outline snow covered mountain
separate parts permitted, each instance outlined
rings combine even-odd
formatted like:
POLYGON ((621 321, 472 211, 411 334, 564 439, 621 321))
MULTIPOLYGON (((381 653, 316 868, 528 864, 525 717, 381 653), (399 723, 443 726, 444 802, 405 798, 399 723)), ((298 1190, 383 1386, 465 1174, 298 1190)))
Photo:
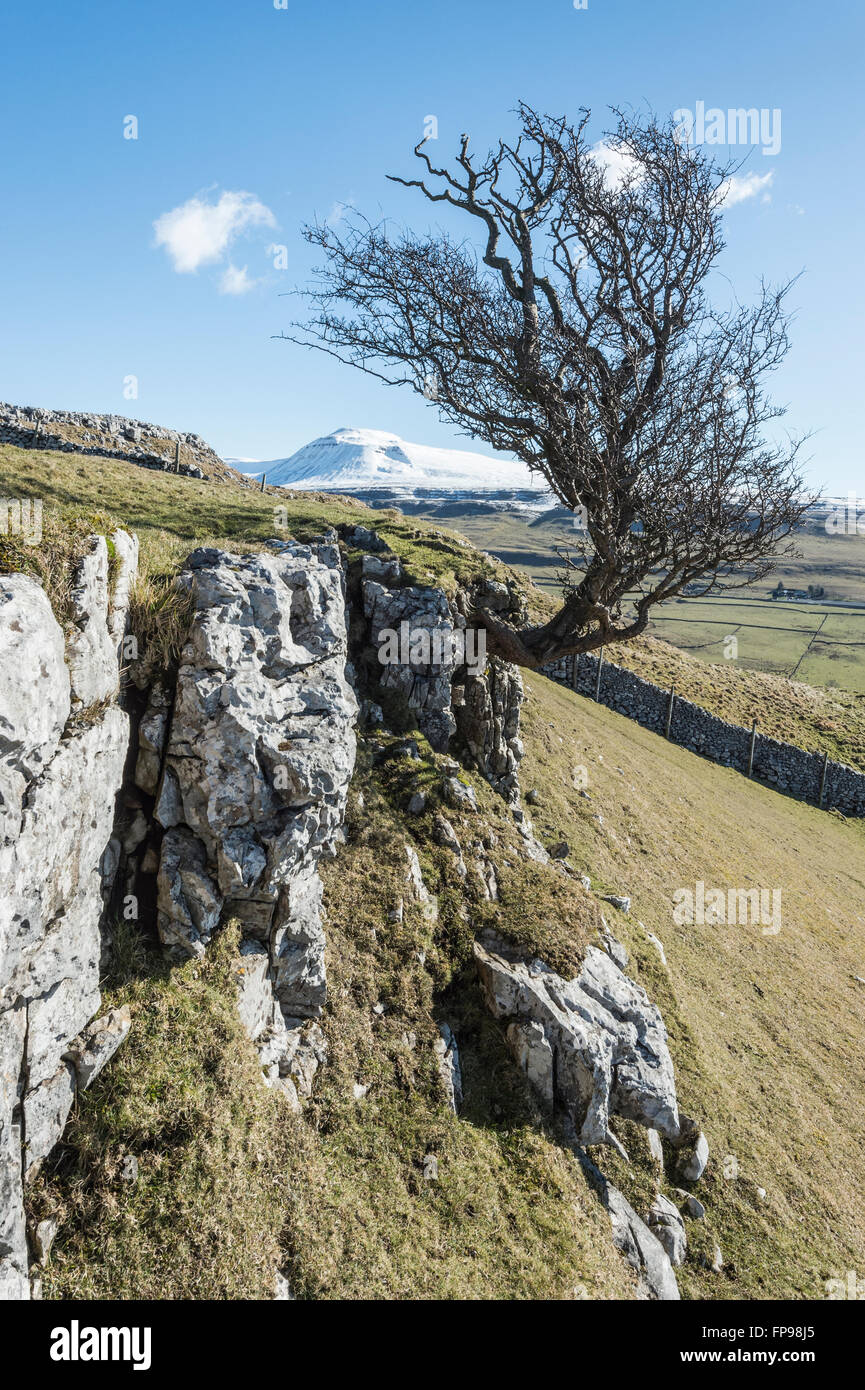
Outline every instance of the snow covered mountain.
POLYGON ((518 504, 540 510, 552 504, 543 480, 530 474, 522 463, 472 452, 439 448, 406 442, 394 434, 370 429, 344 428, 309 443, 287 458, 258 462, 253 471, 248 460, 228 460, 246 472, 266 472, 268 484, 307 490, 339 492, 386 504, 387 499, 406 501, 454 500, 467 497, 485 501, 518 504))

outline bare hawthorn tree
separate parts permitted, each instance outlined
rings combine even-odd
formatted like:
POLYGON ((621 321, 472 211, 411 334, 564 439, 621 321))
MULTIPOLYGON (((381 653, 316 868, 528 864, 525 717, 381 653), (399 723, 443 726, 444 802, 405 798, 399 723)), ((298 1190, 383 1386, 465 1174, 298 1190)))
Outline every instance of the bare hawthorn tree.
POLYGON ((408 384, 434 401, 443 417, 498 450, 509 450, 545 479, 555 497, 584 523, 572 546, 559 548, 564 562, 562 605, 549 622, 519 629, 477 603, 472 616, 487 627, 493 649, 527 667, 631 637, 645 630, 652 608, 693 585, 703 594, 763 578, 813 499, 804 495, 797 459, 801 442, 767 443, 763 427, 784 412, 767 398, 763 381, 788 351, 787 290, 763 286, 753 306, 713 307, 706 284, 723 248, 720 217, 733 166, 720 166, 688 144, 672 123, 615 112, 613 128, 598 145, 589 143, 586 111, 576 126, 519 105, 520 137, 477 160, 463 135, 453 168, 435 167, 422 141, 415 149, 424 175, 393 180, 463 213, 480 232, 479 248, 444 231, 395 233, 354 215, 343 230, 319 224, 304 228, 305 238, 326 254, 311 296, 312 317, 285 337, 317 347, 391 384, 408 384))

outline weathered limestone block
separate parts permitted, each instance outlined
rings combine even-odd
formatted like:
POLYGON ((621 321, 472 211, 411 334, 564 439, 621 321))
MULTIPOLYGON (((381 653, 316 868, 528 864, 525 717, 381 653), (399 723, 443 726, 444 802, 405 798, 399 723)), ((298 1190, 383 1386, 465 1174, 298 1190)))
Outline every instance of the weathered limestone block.
MULTIPOLYGON (((22 1184, 60 1139, 78 1085, 87 1084, 126 1033, 111 1026, 82 1033, 99 1009, 100 927, 104 895, 118 859, 111 851, 116 794, 121 786, 129 736, 129 717, 112 704, 92 723, 68 725, 69 711, 107 699, 118 687, 117 649, 109 633, 107 546, 95 537, 77 573, 73 599, 77 622, 64 658, 64 638, 44 592, 33 580, 20 575, 0 578, 0 795, 3 801, 0 843, 0 1157, 0 1297, 29 1298, 22 1184)), ((119 532, 131 584, 136 546, 119 532)))
POLYGON ((106 1015, 92 1021, 71 1045, 63 1058, 74 1067, 77 1086, 85 1090, 97 1077, 128 1035, 131 1024, 131 1013, 128 1005, 110 1010, 106 1015))
POLYGON ((362 582, 363 608, 368 623, 369 641, 378 661, 378 676, 381 687, 402 696, 410 708, 417 711, 418 725, 436 751, 445 752, 456 729, 456 723, 451 707, 451 690, 457 655, 454 634, 462 619, 454 619, 444 590, 417 586, 390 588, 374 579, 366 578, 362 582), (389 654, 387 633, 396 634, 399 640, 399 660, 381 661, 389 654))
MULTIPOLYGON (((186 574, 195 611, 178 676, 154 815, 165 829, 158 880, 158 927, 164 943, 200 956, 220 921, 239 919, 244 944, 239 986, 241 1018, 260 1051, 266 1078, 302 1095, 317 1049, 295 1065, 299 1035, 310 1033, 303 1021, 320 1015, 327 998, 318 860, 333 849, 341 827, 354 759, 357 703, 346 674, 347 643, 343 570, 336 545, 326 542, 309 546, 280 542, 271 553, 243 556, 201 549, 188 558, 186 574)), ((165 702, 146 711, 143 779, 151 786, 162 740, 165 702)))
POLYGON ((521 706, 524 698, 524 690, 519 668, 494 657, 490 659, 484 671, 478 674, 467 673, 464 688, 464 700, 455 710, 457 729, 475 766, 499 794, 510 804, 518 805, 520 795, 518 771, 524 748, 519 736, 521 706))
POLYGON ((602 1198, 610 1216, 614 1242, 639 1275, 649 1297, 658 1301, 679 1301, 680 1294, 670 1258, 657 1236, 640 1218, 619 1190, 607 1183, 602 1198))
POLYGON ((624 1115, 675 1140, 680 1130, 673 1069, 661 1014, 640 987, 626 977, 605 953, 589 946, 580 976, 567 981, 539 960, 527 960, 501 938, 490 932, 474 945, 481 983, 492 1013, 507 1023, 506 1035, 513 1053, 540 1094, 567 1113, 583 1145, 614 1142, 609 1127, 610 1114, 624 1115))
POLYGON ((434 1044, 437 1066, 449 1107, 454 1114, 458 1114, 463 1102, 462 1078, 458 1046, 452 1031, 446 1023, 440 1023, 439 1028, 440 1035, 434 1044))
POLYGON ((674 1267, 683 1264, 687 1249, 687 1238, 683 1219, 675 1204, 659 1192, 654 1200, 648 1214, 648 1225, 663 1246, 674 1267))
POLYGON ((139 537, 117 529, 110 537, 114 551, 115 573, 108 621, 109 631, 117 654, 118 664, 122 667, 125 659, 122 644, 126 632, 131 590, 137 574, 139 557, 139 537))
POLYGON ((74 629, 67 642, 67 656, 72 686, 73 707, 86 708, 115 694, 119 684, 119 676, 116 644, 109 628, 109 558, 106 540, 100 535, 90 539, 90 547, 77 566, 71 594, 74 629))
POLYGON ((0 576, 0 839, 14 838, 18 831, 22 798, 28 782, 38 776, 56 752, 71 708, 70 677, 65 663, 63 635, 43 588, 27 575, 0 576))
POLYGON ((314 1021, 285 1015, 274 991, 269 951, 257 941, 247 939, 242 942, 236 972, 238 987, 238 1008, 242 1024, 259 1052, 265 1084, 280 1088, 294 1108, 299 1108, 301 1099, 311 1095, 313 1079, 318 1068, 327 1058, 327 1044, 322 1030, 314 1021))

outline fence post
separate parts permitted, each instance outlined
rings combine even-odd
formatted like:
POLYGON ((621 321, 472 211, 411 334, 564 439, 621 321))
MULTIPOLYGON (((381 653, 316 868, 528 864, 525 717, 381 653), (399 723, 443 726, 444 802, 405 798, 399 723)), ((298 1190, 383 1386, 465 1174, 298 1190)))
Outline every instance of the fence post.
POLYGON ((595 692, 595 699, 598 703, 600 691, 602 670, 604 655, 604 648, 602 645, 599 652, 595 692))
POLYGON ((819 797, 818 807, 822 810, 824 802, 825 786, 827 776, 828 760, 828 750, 824 755, 821 777, 819 797))
POLYGON ((675 697, 675 687, 673 682, 670 688, 667 712, 665 732, 665 738, 669 739, 670 735, 671 724, 675 697))
POLYGON ((263 472, 261 479, 260 491, 264 493, 267 474, 263 472))
POLYGON ((180 465, 180 444, 177 440, 175 447, 174 472, 179 475, 180 465))
POLYGON ((752 775, 755 747, 757 721, 755 718, 752 723, 752 727, 748 762, 747 777, 750 779, 752 775))

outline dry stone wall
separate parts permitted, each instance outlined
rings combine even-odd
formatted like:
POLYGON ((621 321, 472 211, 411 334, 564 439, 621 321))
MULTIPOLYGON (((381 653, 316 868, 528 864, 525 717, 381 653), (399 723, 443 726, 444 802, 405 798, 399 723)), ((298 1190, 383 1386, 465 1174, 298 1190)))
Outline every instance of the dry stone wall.
POLYGON ((239 478, 197 434, 172 430, 128 417, 82 413, 0 403, 0 442, 23 448, 37 448, 127 460, 148 468, 175 472, 175 447, 180 446, 180 462, 176 471, 185 476, 202 479, 213 476, 239 478))
MULTIPOLYGON (((671 741, 714 761, 747 774, 752 736, 750 729, 726 721, 680 696, 674 696, 669 731, 671 741)), ((780 791, 816 804, 820 802, 824 757, 758 733, 755 742, 752 775, 780 791)), ((624 668, 604 660, 598 695, 599 702, 659 733, 666 733, 671 693, 624 668)), ((865 774, 829 759, 826 766, 822 803, 825 809, 837 808, 846 815, 865 816, 865 774)), ((566 658, 541 669, 546 676, 594 699, 598 686, 598 658, 590 654, 566 658)))

